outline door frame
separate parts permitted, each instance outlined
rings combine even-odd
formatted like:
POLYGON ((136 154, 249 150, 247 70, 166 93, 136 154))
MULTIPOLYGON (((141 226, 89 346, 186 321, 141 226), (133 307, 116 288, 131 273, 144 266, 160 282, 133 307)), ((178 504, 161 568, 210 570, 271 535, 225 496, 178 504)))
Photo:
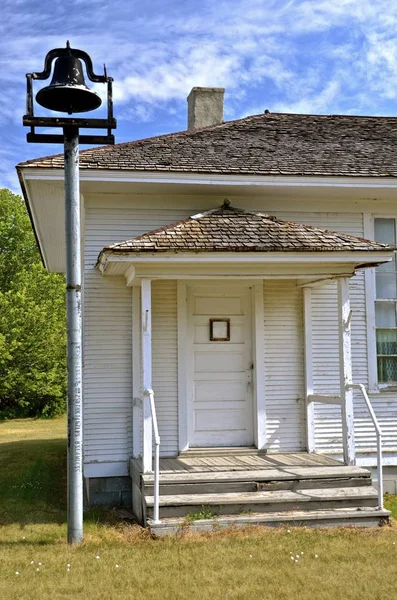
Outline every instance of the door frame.
POLYGON ((177 289, 178 375, 178 447, 180 452, 189 450, 189 423, 191 404, 189 397, 191 387, 188 380, 190 375, 189 360, 190 345, 188 319, 188 288, 193 286, 208 287, 213 287, 220 284, 224 287, 251 287, 251 308, 252 356, 254 365, 253 374, 252 406, 254 422, 254 444, 257 449, 266 449, 266 416, 265 375, 264 371, 265 359, 264 321, 264 304, 263 281, 233 280, 227 280, 177 280, 177 289))

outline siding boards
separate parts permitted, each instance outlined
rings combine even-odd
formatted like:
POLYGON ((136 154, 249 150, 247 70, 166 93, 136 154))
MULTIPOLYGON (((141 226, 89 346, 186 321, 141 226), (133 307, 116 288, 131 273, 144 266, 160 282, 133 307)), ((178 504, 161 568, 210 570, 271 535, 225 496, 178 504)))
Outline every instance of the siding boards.
POLYGON ((125 286, 125 280, 121 277, 105 280, 95 270, 85 273, 84 316, 84 457, 85 462, 104 460, 125 460, 131 448, 131 348, 130 340, 131 322, 131 290, 125 286))
POLYGON ((295 281, 266 280, 264 284, 265 358, 265 388, 267 423, 267 439, 268 449, 274 451, 301 451, 303 447, 304 420, 303 422, 304 395, 303 332, 303 307, 302 290, 297 287, 295 281))
MULTIPOLYGON (((131 311, 131 290, 127 288, 123 277, 104 278, 94 268, 98 254, 104 245, 122 241, 198 212, 202 208, 151 208, 148 200, 144 209, 131 206, 125 201, 117 205, 110 196, 107 202, 103 196, 86 200, 84 262, 84 411, 85 461, 127 461, 132 452, 131 311)), ((302 307, 302 292, 292 281, 269 281, 264 282, 265 336, 265 364, 268 441, 270 450, 295 451, 303 448, 304 420, 304 389, 302 307)), ((177 452, 177 357, 176 284, 172 281, 153 282, 153 376, 163 453, 168 456, 177 452)), ((339 392, 336 284, 313 290, 313 338, 315 391, 327 393, 339 392)), ((359 274, 351 281, 353 378, 367 385, 367 349, 363 275, 359 274)), ((362 213, 298 212, 294 210, 273 212, 280 218, 363 236, 362 213)), ((316 449, 328 453, 341 451, 340 408, 316 404, 316 449)), ((384 445, 386 450, 397 450, 397 406, 395 394, 371 394, 371 400, 385 434, 384 445)), ((355 400, 355 423, 357 451, 375 451, 375 436, 364 405, 359 396, 355 400)), ((217 198, 213 206, 222 203, 217 198)))
MULTIPOLYGON (((314 388, 316 392, 339 393, 338 340, 338 325, 336 284, 331 283, 323 287, 314 289, 312 293, 314 374, 314 388)), ((350 288, 352 315, 352 347, 353 381, 368 385, 367 360, 367 346, 364 273, 360 272, 350 280, 350 288)), ((321 404, 315 404, 315 422, 316 450, 326 453, 342 453, 342 433, 339 407, 321 404)), ((276 215, 287 219, 363 237, 363 213, 309 213, 281 212, 276 215)), ((395 451, 397 447, 397 405, 394 396, 382 393, 369 396, 384 433, 383 446, 385 450, 395 451)), ((376 448, 376 439, 372 423, 360 394, 355 393, 354 404, 356 452, 374 452, 376 448)))
MULTIPOLYGON (((105 245, 126 240, 168 223, 176 221, 196 212, 190 209, 157 209, 131 207, 123 203, 119 206, 109 198, 107 205, 100 197, 89 199, 85 204, 84 267, 84 305, 83 316, 84 338, 84 383, 84 462, 126 462, 132 454, 132 303, 131 288, 126 287, 124 277, 102 277, 94 267, 99 253, 105 245)), ((154 282, 153 289, 154 344, 157 349, 154 353, 154 382, 163 450, 167 454, 174 453, 177 448, 176 321, 176 282, 154 282)))
POLYGON ((178 380, 177 357, 177 281, 154 281, 152 285, 152 333, 153 355, 153 383, 161 444, 161 452, 163 456, 178 454, 178 380))

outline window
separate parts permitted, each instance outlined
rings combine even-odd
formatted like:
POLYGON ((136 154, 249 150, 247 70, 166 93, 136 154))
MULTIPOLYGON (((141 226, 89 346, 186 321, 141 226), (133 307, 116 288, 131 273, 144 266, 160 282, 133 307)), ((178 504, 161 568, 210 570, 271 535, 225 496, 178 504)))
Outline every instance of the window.
MULTIPOLYGON (((376 267, 376 289, 375 312, 377 358, 378 384, 397 383, 397 282, 396 257, 390 262, 376 267)), ((396 219, 388 218, 376 218, 374 222, 374 240, 386 243, 396 245, 396 219)))

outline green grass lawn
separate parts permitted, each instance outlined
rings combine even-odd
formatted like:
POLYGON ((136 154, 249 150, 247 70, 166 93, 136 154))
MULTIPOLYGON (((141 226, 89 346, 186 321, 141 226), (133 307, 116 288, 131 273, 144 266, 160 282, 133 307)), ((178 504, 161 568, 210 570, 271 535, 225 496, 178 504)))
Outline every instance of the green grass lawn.
MULTIPOLYGON (((0 600, 95 599, 223 600, 340 600, 392 600, 397 597, 397 526, 372 530, 339 529, 335 530, 280 529, 276 530, 259 529, 165 538, 153 541, 141 527, 118 522, 110 511, 90 511, 86 514, 84 543, 77 548, 66 545, 65 501, 66 419, 47 420, 19 420, 0 423, 0 600)), ((397 497, 387 497, 388 505, 397 517, 397 497)))

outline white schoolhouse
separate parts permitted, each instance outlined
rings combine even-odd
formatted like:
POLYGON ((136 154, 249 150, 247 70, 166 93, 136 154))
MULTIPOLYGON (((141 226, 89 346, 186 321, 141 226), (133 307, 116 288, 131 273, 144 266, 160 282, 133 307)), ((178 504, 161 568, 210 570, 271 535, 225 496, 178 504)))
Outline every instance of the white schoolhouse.
MULTIPOLYGON (((380 445, 376 427, 380 428, 385 491, 397 492, 397 275, 395 258, 397 206, 397 119, 384 117, 328 116, 266 113, 228 122, 223 122, 223 88, 193 88, 188 98, 188 131, 82 151, 79 158, 82 201, 84 385, 84 472, 87 503, 132 507, 139 521, 160 533, 178 528, 187 516, 200 528, 233 523, 379 524, 388 519, 375 490, 380 445), (159 518, 156 512, 157 472, 160 481, 159 518)), ((63 156, 52 156, 26 162, 16 167, 46 269, 52 272, 65 271, 63 156)))

